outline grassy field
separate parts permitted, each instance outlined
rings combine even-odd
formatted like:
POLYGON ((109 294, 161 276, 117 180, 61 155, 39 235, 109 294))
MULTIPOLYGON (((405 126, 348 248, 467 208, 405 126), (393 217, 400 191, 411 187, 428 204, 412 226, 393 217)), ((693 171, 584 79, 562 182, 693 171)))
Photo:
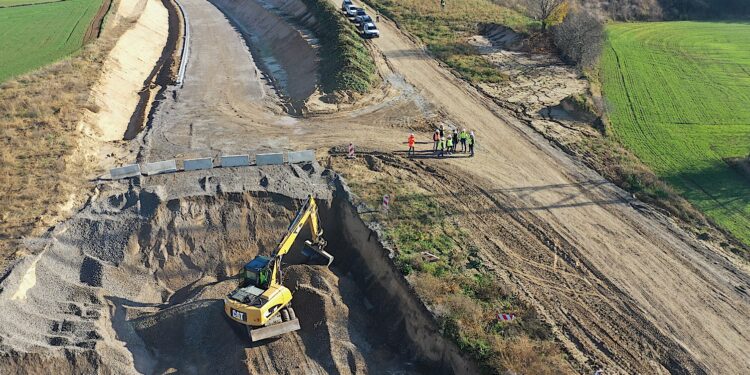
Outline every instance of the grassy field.
MULTIPOLYGON (((0 8, 0 52, 0 82, 23 73, 33 70, 53 62, 78 50, 82 44, 85 33, 103 0, 67 0, 62 2, 5 8, 0 8)), ((13 2, 13 0, 0 0, 0 6, 13 2)))
POLYGON ((665 23, 634 23, 610 25, 607 30, 608 36, 602 56, 602 87, 615 137, 652 169, 656 174, 674 187, 695 206, 720 226, 729 231, 745 243, 750 245, 750 178, 728 165, 727 160, 745 157, 750 153, 750 47, 750 23, 669 22, 665 23))
POLYGON ((61 1, 63 0, 0 0, 0 8, 7 7, 12 7, 22 5, 30 5, 44 3, 61 1))
POLYGON ((472 82, 499 82, 505 80, 505 76, 488 61, 477 53, 476 48, 465 42, 469 36, 477 34, 477 24, 482 23, 496 23, 505 25, 523 31, 529 26, 530 20, 516 12, 500 6, 488 0, 462 0, 448 1, 446 8, 441 9, 439 0, 364 0, 368 5, 397 22, 423 41, 432 54, 447 64, 466 79, 472 82))

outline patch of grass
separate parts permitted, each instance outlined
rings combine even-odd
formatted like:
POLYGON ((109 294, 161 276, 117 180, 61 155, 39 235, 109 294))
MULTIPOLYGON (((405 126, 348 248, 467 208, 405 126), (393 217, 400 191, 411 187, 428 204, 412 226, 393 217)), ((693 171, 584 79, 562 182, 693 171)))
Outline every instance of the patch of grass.
POLYGON ((80 49, 83 43, 84 35, 102 3, 102 0, 68 0, 63 2, 8 8, 0 8, 0 52, 0 82, 23 73, 31 71, 67 56, 80 49))
POLYGON ((446 8, 441 9, 439 0, 364 0, 373 8, 397 22, 408 31, 418 37, 432 54, 452 68, 464 78, 471 82, 499 82, 507 80, 506 76, 493 66, 492 63, 481 57, 475 47, 467 43, 467 38, 478 33, 478 23, 492 23, 503 24, 521 31, 530 26, 530 20, 516 12, 486 0, 464 0, 448 1, 446 8))
MULTIPOLYGON (((671 185, 694 206, 746 244, 750 244, 750 185, 746 177, 726 163, 727 159, 747 156, 750 150, 750 52, 750 23, 674 22, 642 23, 614 24, 607 28, 608 35, 602 59, 602 91, 607 102, 609 119, 614 137, 648 166, 659 177, 671 185)), ((649 186, 636 178, 626 182, 636 191, 646 190, 649 186)), ((647 192, 657 198, 670 195, 666 188, 647 192)))
POLYGON ((359 35, 356 29, 341 13, 338 9, 327 0, 302 0, 320 24, 315 32, 321 44, 320 57, 321 84, 324 92, 328 93, 352 91, 359 93, 368 93, 380 80, 375 63, 363 40, 359 35))
POLYGON ((386 166, 383 172, 372 172, 362 163, 347 162, 334 164, 334 168, 345 177, 352 191, 370 207, 380 207, 383 194, 391 194, 390 212, 376 212, 365 218, 378 221, 384 228, 386 239, 396 250, 395 264, 413 285, 421 299, 435 311, 443 335, 455 342, 458 347, 477 362, 485 373, 503 373, 509 370, 519 373, 551 374, 569 372, 559 346, 554 340, 549 327, 538 317, 534 309, 521 300, 490 270, 483 266, 478 249, 469 235, 461 227, 454 214, 462 208, 453 206, 453 201, 437 197, 434 191, 426 187, 430 182, 414 179, 412 175, 398 168, 386 166), (510 322, 497 321, 496 313, 514 313, 518 317, 510 322), (432 263, 422 257, 423 250, 435 255, 440 259, 432 263))
POLYGON ((0 0, 0 8, 7 7, 12 7, 22 5, 30 5, 44 3, 52 2, 57 1, 61 1, 59 0, 0 0))

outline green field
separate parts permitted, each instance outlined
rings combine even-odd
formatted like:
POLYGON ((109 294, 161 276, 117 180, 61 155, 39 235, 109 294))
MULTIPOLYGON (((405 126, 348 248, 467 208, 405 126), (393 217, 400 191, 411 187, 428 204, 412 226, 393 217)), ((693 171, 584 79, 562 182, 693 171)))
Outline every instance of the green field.
POLYGON ((0 8, 5 7, 9 7, 21 5, 27 5, 52 2, 60 1, 64 1, 62 0, 0 0, 0 8))
MULTIPOLYGON (((55 61, 76 51, 81 47, 85 33, 97 11, 102 4, 102 0, 67 0, 62 2, 5 8, 0 8, 0 67, 0 81, 35 69, 55 61)), ((3 5, 13 0, 1 0, 3 5)))
POLYGON ((747 157, 750 152, 750 23, 673 22, 643 23, 613 24, 606 29, 608 35, 602 57, 603 90, 615 137, 632 151, 658 175, 673 186, 697 208, 722 227, 728 230, 745 243, 750 245, 750 178, 727 165, 726 159, 747 157))

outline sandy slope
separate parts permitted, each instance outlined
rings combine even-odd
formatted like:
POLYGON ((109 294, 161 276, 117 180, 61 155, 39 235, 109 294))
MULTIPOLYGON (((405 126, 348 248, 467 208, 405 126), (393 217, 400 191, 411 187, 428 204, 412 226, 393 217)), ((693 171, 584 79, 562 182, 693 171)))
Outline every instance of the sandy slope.
POLYGON ((94 103, 100 108, 98 112, 90 114, 85 121, 92 124, 98 128, 101 140, 106 141, 122 140, 139 99, 138 92, 141 91, 145 82, 161 55, 162 49, 166 43, 169 30, 167 11, 160 0, 150 0, 134 5, 137 0, 125 0, 121 6, 128 10, 142 4, 144 8, 134 25, 120 37, 104 63, 106 68, 93 91, 94 103))

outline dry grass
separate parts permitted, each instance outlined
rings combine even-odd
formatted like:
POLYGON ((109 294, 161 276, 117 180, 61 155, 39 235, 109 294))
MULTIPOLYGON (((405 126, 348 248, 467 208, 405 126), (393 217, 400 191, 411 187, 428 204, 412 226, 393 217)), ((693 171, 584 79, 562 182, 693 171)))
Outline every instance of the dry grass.
POLYGON ((0 267, 13 257, 20 238, 34 234, 36 230, 50 225, 63 204, 83 188, 85 183, 86 168, 79 160, 73 165, 79 135, 78 124, 85 109, 96 110, 88 105, 90 91, 100 74, 104 60, 117 39, 131 23, 123 21, 123 26, 111 30, 108 35, 85 46, 73 56, 28 74, 0 84, 0 185, 4 187, 0 199, 0 267))

